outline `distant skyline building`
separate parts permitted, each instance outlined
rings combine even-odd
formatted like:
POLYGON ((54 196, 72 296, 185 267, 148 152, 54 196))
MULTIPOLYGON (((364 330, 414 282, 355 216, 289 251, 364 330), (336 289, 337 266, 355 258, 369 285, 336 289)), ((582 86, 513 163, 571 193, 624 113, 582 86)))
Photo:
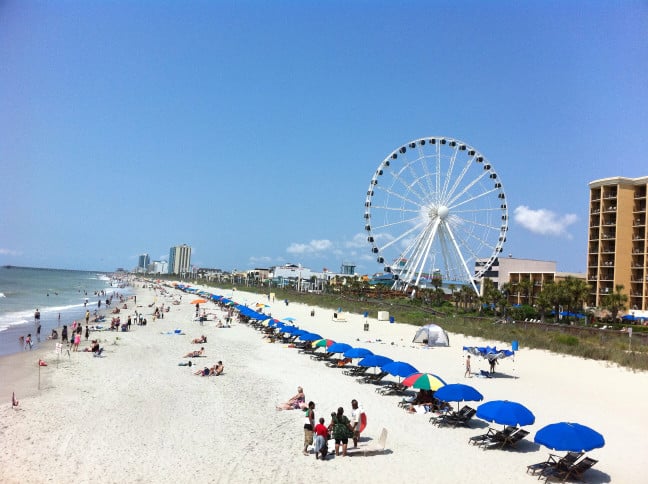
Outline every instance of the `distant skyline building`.
POLYGON ((178 275, 190 272, 191 268, 191 247, 185 244, 181 244, 183 245, 171 247, 169 256, 168 267, 168 273, 178 275))
POLYGON ((628 297, 628 311, 648 309, 648 243, 646 199, 648 186, 648 176, 637 178, 614 177, 596 180, 589 183, 590 193, 587 262, 587 281, 591 288, 588 304, 592 306, 601 307, 606 295, 613 293, 617 285, 624 285, 623 291, 628 297))
POLYGON ((138 264, 138 271, 143 272, 147 271, 148 267, 150 263, 150 259, 149 254, 146 253, 139 255, 138 264))

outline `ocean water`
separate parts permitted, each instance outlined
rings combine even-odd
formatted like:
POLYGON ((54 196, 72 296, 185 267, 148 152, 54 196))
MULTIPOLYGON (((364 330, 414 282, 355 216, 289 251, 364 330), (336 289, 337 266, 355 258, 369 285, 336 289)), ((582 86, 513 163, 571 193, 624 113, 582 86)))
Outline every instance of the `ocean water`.
MULTIPOLYGON (((87 308, 92 313, 97 309, 99 300, 105 301, 114 291, 126 296, 130 294, 129 287, 119 287, 124 284, 113 279, 108 274, 82 271, 10 267, 0 267, 0 354, 8 354, 23 350, 18 343, 17 336, 31 334, 35 342, 37 324, 34 316, 36 309, 40 311, 41 337, 44 341, 54 328, 83 319, 87 308), (105 296, 99 297, 100 291, 105 291, 105 296)), ((106 309, 103 301, 100 309, 106 309)))

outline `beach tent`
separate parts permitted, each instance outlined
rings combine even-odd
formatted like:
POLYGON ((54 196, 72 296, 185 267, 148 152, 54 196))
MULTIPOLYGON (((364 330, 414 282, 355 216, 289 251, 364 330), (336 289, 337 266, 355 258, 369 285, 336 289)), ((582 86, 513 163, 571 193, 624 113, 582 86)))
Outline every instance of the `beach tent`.
POLYGON ((416 343, 423 343, 429 346, 449 346, 449 339, 447 333, 440 326, 433 324, 428 324, 418 329, 413 340, 416 343))

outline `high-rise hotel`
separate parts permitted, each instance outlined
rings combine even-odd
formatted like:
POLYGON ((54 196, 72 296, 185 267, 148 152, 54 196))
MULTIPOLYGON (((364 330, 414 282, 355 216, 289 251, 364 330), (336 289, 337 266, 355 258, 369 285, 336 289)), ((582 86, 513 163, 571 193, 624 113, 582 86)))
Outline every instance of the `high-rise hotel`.
POLYGON ((590 192, 587 273, 587 281, 592 289, 588 303, 591 306, 600 306, 605 295, 612 293, 616 285, 624 285, 623 292, 628 295, 628 310, 648 310, 648 243, 646 198, 648 183, 648 177, 635 178, 615 177, 589 182, 590 192))
POLYGON ((169 257, 168 268, 169 274, 176 274, 178 275, 190 272, 191 268, 191 247, 185 244, 182 245, 171 247, 169 257))

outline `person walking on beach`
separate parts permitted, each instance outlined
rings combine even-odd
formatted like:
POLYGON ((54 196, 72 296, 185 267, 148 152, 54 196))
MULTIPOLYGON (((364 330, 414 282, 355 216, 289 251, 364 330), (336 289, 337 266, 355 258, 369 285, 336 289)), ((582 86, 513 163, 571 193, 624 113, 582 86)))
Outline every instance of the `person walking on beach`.
POLYGON ((30 351, 31 351, 32 347, 31 333, 27 335, 27 337, 25 338, 25 342, 24 349, 26 350, 28 346, 30 351))
POLYGON ((61 336, 61 342, 68 342, 68 332, 67 325, 63 325, 61 336))
POLYGON ((89 328, 88 324, 86 324, 85 332, 85 336, 86 342, 89 338, 89 328))
POLYGON ((315 416, 314 412, 315 404, 313 401, 310 401, 307 408, 305 409, 304 432, 304 444, 303 453, 306 457, 309 455, 308 451, 308 447, 313 444, 313 434, 315 423, 315 416))
POLYGON ((40 337, 41 333, 41 326, 40 321, 37 326, 37 332, 36 330, 37 337, 37 341, 39 342, 41 341, 40 337))
POLYGON ((80 342, 81 338, 81 334, 78 332, 76 332, 74 336, 73 351, 77 353, 80 342))
POLYGON ((85 317, 86 325, 88 325, 89 324, 90 314, 89 310, 86 310, 85 317))
POLYGON ((464 377, 471 377, 471 359, 470 355, 467 355, 466 361, 465 364, 465 372, 464 377))
POLYGON ((350 420, 353 428, 353 436, 354 448, 357 448, 357 446, 360 434, 361 417, 361 413, 363 412, 356 399, 353 399, 351 403, 352 407, 350 420))

